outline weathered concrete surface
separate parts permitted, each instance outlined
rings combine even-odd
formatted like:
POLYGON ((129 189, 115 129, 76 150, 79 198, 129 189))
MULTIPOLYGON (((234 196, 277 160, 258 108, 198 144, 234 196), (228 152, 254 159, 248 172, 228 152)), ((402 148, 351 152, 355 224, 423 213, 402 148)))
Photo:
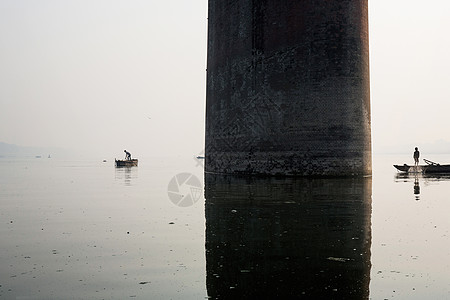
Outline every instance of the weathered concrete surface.
POLYGON ((206 172, 284 175, 320 175, 331 176, 371 174, 371 151, 369 77, 368 0, 343 0, 327 1, 305 0, 233 0, 223 1, 209 0, 206 126, 206 172))

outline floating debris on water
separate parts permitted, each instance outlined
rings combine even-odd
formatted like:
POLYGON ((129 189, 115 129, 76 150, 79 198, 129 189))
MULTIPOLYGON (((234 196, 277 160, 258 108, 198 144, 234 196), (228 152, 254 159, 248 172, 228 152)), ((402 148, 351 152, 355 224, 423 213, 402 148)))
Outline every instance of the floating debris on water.
POLYGON ((340 258, 332 257, 328 257, 327 260, 335 261, 340 262, 346 262, 351 260, 352 259, 346 258, 340 258))

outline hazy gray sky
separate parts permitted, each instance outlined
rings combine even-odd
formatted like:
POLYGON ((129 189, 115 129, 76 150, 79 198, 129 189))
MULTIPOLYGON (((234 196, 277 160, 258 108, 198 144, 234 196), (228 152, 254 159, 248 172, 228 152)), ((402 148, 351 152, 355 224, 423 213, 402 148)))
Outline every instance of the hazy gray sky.
MULTIPOLYGON (((140 0, 126 1, 110 0, 0 0, 0 141, 25 146, 56 146, 76 149, 83 148, 107 156, 119 156, 125 148, 137 155, 195 155, 202 151, 204 143, 205 78, 207 34, 207 0, 182 0, 162 1, 140 0)), ((450 2, 443 0, 369 0, 371 61, 371 88, 373 149, 377 152, 406 147, 410 144, 427 145, 439 140, 450 141, 447 131, 450 127, 449 109, 450 83, 450 34, 450 2)))
MULTIPOLYGON (((408 144, 422 146, 423 152, 432 151, 430 146, 441 140, 446 142, 447 150, 450 155, 449 140, 450 119, 448 115, 450 108, 450 35, 448 31, 450 27, 450 2, 443 0, 420 1, 416 0, 369 0, 371 64, 372 140, 374 151, 386 151, 403 147, 408 144)), ((434 145, 438 148, 442 145, 434 145)))

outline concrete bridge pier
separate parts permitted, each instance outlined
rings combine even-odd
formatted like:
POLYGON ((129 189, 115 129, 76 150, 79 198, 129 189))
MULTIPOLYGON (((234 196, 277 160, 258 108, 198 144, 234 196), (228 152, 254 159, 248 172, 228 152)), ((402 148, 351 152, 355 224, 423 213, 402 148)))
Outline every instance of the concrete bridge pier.
POLYGON ((305 0, 209 0, 206 124, 206 154, 205 171, 214 173, 313 176, 350 176, 371 174, 371 142, 369 72, 368 0, 341 0, 327 1, 305 0))

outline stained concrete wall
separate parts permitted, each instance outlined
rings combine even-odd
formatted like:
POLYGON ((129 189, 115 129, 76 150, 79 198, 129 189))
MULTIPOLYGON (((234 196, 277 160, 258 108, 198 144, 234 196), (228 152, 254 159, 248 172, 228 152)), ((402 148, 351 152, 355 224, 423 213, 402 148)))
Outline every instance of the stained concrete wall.
POLYGON ((369 72, 368 6, 367 0, 342 0, 328 1, 306 0, 209 0, 206 126, 206 172, 284 175, 371 175, 371 154, 369 72))

